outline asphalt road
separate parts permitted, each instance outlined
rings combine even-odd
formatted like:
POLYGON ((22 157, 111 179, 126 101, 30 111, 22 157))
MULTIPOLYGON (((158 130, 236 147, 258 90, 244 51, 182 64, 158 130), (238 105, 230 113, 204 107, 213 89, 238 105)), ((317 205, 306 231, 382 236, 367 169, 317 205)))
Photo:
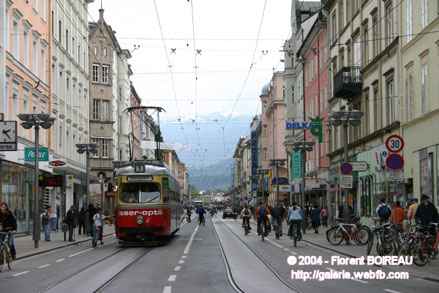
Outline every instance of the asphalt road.
MULTIPOLYGON (((338 280, 324 281, 291 279, 291 270, 301 270, 327 272, 331 270, 340 271, 364 271, 381 269, 377 267, 333 266, 326 264, 321 265, 291 266, 286 262, 289 256, 321 256, 325 260, 337 254, 331 251, 302 242, 295 249, 291 240, 284 237, 280 240, 274 240, 271 235, 263 243, 255 233, 255 226, 249 236, 244 236, 240 220, 222 220, 218 214, 212 221, 209 217, 205 226, 198 226, 196 221, 184 225, 178 234, 168 244, 160 246, 120 248, 114 238, 106 239, 105 245, 94 249, 90 247, 90 243, 85 243, 17 261, 13 265, 13 271, 0 273, 0 292, 147 292, 170 293, 219 292, 223 293, 242 292, 303 292, 372 293, 428 293, 438 292, 439 284, 420 279, 412 278, 408 280, 338 280)), ((394 271, 404 271, 403 267, 397 267, 394 271)))

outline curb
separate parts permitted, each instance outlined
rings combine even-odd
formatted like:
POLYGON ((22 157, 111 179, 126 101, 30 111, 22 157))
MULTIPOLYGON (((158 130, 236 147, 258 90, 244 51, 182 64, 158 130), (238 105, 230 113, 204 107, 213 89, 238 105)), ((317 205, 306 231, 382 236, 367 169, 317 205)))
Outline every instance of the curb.
MULTIPOLYGON (((46 254, 44 253, 55 251, 64 248, 80 244, 91 240, 91 237, 86 239, 76 241, 74 242, 69 242, 62 245, 51 248, 44 250, 39 251, 37 252, 31 253, 16 257, 16 260, 20 260, 32 257, 37 255, 46 254)), ((112 235, 115 233, 107 233, 109 234, 104 234, 103 237, 107 237, 112 235)))
MULTIPOLYGON (((345 256, 353 258, 358 258, 358 256, 352 255, 342 251, 311 241, 303 239, 302 240, 302 241, 321 248, 332 251, 345 256)), ((414 277, 420 279, 428 281, 433 282, 439 283, 439 278, 437 278, 422 276, 416 274, 412 274, 414 277)), ((388 268, 388 266, 380 266, 376 265, 377 267, 384 268, 388 268)))

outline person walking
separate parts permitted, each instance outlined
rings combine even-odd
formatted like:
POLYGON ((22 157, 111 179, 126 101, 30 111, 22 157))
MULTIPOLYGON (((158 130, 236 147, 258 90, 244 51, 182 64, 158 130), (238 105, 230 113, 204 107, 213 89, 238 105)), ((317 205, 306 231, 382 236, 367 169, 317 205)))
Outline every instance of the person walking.
POLYGON ((414 225, 415 223, 415 217, 418 206, 418 200, 416 197, 414 200, 413 198, 408 208, 407 215, 408 220, 410 225, 414 225))
POLYGON ((323 207, 320 212, 320 216, 321 220, 323 226, 326 227, 328 226, 328 211, 327 207, 323 207))
POLYGON ((391 215, 391 211, 390 207, 386 204, 386 201, 383 197, 380 201, 380 202, 376 209, 376 213, 379 219, 380 223, 381 224, 385 223, 390 220, 389 219, 391 215))
MULTIPOLYGON (((11 255, 14 260, 16 259, 16 249, 14 240, 14 236, 13 232, 17 230, 17 222, 15 217, 12 212, 9 208, 6 202, 2 202, 1 204, 0 202, 0 232, 9 233, 8 236, 8 244, 10 248, 11 255)), ((4 236, 0 235, 0 237, 6 237, 4 236)))
POLYGON ((430 200, 429 196, 428 196, 424 194, 421 198, 421 203, 417 208, 416 215, 415 213, 415 218, 416 222, 424 226, 428 226, 432 223, 437 223, 439 222, 439 218, 438 211, 434 205, 430 200))
POLYGON ((45 241, 51 241, 50 236, 51 229, 50 220, 51 208, 50 206, 46 208, 46 209, 41 215, 41 222, 43 229, 44 233, 44 237, 45 241))
POLYGON ((316 235, 317 233, 318 235, 318 229, 320 225, 320 215, 321 211, 317 204, 315 204, 310 213, 311 220, 313 229, 314 229, 316 235))
POLYGON ((88 229, 87 229, 89 237, 90 236, 92 236, 93 224, 93 217, 96 212, 96 209, 93 204, 89 204, 88 209, 87 208, 88 217, 86 217, 86 225, 88 225, 88 229))
POLYGON ((401 204, 398 200, 393 207, 391 213, 391 222, 397 227, 398 231, 402 231, 403 224, 404 218, 404 210, 401 206, 401 204))
POLYGON ((64 221, 68 228, 69 236, 68 240, 69 242, 73 242, 74 241, 73 237, 75 221, 75 215, 74 206, 71 206, 67 213, 65 218, 64 221))
POLYGON ((272 223, 275 233, 276 240, 277 239, 279 239, 281 235, 282 231, 282 221, 284 214, 283 215, 283 210, 281 204, 282 203, 277 203, 277 204, 271 211, 271 217, 272 223))
POLYGON ((98 208, 97 207, 96 212, 93 217, 93 247, 96 247, 97 241, 100 241, 101 246, 102 245, 104 244, 103 239, 103 222, 104 218, 101 212, 101 208, 98 208))
POLYGON ((257 230, 258 236, 259 236, 263 234, 265 235, 267 229, 266 224, 268 215, 268 211, 266 206, 265 204, 261 202, 259 207, 257 208, 256 212, 257 226, 257 230))
POLYGON ((79 213, 78 224, 79 225, 78 230, 78 235, 83 235, 81 234, 87 235, 86 229, 85 227, 86 215, 86 211, 84 206, 83 205, 79 213))
POLYGON ((49 219, 50 231, 55 232, 57 231, 57 227, 58 217, 57 213, 54 209, 50 207, 49 214, 49 219))

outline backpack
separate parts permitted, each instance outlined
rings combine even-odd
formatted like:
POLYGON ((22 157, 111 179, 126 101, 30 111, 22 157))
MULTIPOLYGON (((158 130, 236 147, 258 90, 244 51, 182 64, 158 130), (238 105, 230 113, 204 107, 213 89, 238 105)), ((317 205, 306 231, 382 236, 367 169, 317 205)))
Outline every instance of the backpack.
POLYGON ((259 209, 258 214, 260 218, 264 218, 265 217, 267 213, 266 208, 263 208, 263 207, 259 209))
POLYGON ((384 219, 388 219, 390 217, 391 213, 391 209, 386 205, 382 205, 378 210, 377 215, 378 213, 379 218, 384 219))
POLYGON ((49 215, 48 217, 47 213, 44 213, 42 217, 42 225, 44 225, 44 226, 49 224, 49 215))

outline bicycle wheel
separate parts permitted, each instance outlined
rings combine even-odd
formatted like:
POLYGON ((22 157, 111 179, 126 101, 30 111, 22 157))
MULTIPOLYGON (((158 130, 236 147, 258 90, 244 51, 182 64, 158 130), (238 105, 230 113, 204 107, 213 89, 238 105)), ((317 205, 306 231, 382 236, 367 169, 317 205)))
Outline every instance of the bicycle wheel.
POLYGON ((424 266, 429 262, 429 258, 427 254, 424 251, 419 243, 418 243, 412 247, 411 254, 413 257, 413 261, 415 264, 416 265, 420 267, 424 266))
POLYGON ((338 227, 334 227, 327 230, 326 235, 328 242, 333 245, 336 246, 341 244, 344 238, 344 234, 342 230, 338 227))
POLYGON ((12 256, 8 247, 4 245, 1 247, 0 254, 0 273, 6 266, 10 271, 11 269, 12 256))
POLYGON ((367 255, 370 255, 372 251, 374 243, 374 233, 371 231, 369 231, 369 233, 367 245, 367 255))
POLYGON ((368 244, 369 234, 370 234, 369 231, 370 229, 366 226, 361 226, 356 232, 354 235, 354 241, 359 245, 364 245, 368 244))

